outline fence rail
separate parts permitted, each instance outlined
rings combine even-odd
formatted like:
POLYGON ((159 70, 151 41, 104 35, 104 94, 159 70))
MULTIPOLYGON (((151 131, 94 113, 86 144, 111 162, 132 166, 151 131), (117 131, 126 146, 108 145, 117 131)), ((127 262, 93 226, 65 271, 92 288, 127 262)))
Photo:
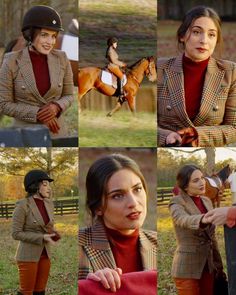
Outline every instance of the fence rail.
MULTIPOLYGON (((158 188, 157 191, 157 206, 164 206, 168 205, 170 200, 173 195, 172 188, 158 188)), ((231 196, 231 194, 230 190, 225 189, 224 193, 223 194, 223 199, 222 197, 221 202, 223 205, 230 194, 231 196)))
MULTIPOLYGON (((79 206, 79 200, 77 199, 71 199, 67 200, 55 200, 54 203, 54 214, 57 215, 75 214, 78 214, 79 206)), ((0 218, 11 218, 15 207, 15 203, 4 203, 0 204, 0 218)))

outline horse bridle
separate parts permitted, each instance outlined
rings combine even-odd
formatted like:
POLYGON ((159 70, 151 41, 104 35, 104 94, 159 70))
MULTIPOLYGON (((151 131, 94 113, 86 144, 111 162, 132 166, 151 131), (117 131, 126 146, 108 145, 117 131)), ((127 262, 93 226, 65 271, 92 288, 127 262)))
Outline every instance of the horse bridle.
POLYGON ((148 78, 149 75, 153 75, 151 73, 151 62, 148 58, 148 66, 145 72, 145 74, 148 78))

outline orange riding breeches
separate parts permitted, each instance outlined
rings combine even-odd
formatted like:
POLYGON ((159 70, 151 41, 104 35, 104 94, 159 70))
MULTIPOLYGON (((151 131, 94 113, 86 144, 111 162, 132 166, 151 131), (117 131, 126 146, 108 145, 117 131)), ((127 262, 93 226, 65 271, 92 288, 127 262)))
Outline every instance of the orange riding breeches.
POLYGON ((111 72, 120 79, 122 79, 124 75, 124 74, 119 67, 120 66, 114 65, 116 64, 112 65, 110 64, 109 63, 108 68, 110 71, 111 72))
POLYGON ((40 292, 45 290, 47 284, 50 268, 50 259, 46 256, 48 255, 42 255, 39 261, 37 262, 30 262, 18 261, 17 263, 19 275, 20 285, 20 292, 24 295, 32 295, 34 291, 35 292, 40 292))
POLYGON ((213 291, 214 275, 207 272, 203 272, 202 277, 199 279, 192 279, 174 278, 175 283, 178 295, 213 295, 213 291))

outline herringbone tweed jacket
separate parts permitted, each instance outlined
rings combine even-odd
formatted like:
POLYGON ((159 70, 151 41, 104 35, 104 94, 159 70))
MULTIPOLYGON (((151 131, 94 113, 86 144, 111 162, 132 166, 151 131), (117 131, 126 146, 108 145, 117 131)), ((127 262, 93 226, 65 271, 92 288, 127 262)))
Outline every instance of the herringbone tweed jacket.
MULTIPOLYGON (((79 230, 79 279, 84 279, 87 277, 88 273, 95 272, 100 269, 107 267, 113 269, 117 267, 113 255, 104 227, 102 223, 98 221, 96 224, 91 227, 85 228, 79 230)), ((155 231, 140 230, 139 238, 140 246, 140 250, 143 266, 143 270, 153 270, 157 269, 157 235, 155 231)))
POLYGON ((43 240, 43 235, 48 232, 48 228, 52 229, 54 222, 53 214, 54 208, 52 200, 45 198, 44 200, 45 206, 50 220, 46 227, 43 219, 32 196, 27 198, 23 199, 16 202, 16 206, 13 214, 12 221, 12 236, 15 240, 19 240, 18 247, 16 253, 16 261, 22 261, 35 262, 39 261, 40 257, 44 247, 45 247, 49 258, 50 258, 50 245, 43 240))
POLYGON ((186 112, 184 94, 184 79, 182 63, 182 55, 175 58, 162 58, 157 61, 158 81, 157 85, 158 89, 158 146, 164 146, 166 137, 171 131, 176 131, 186 127, 195 127, 198 133, 199 146, 222 146, 236 142, 236 64, 225 60, 217 60, 211 57, 209 61, 205 78, 200 109, 195 119, 191 121, 186 112))
MULTIPOLYGON (((2 65, 0 69, 0 107, 1 113, 15 118, 15 126, 19 126, 21 127, 38 123, 36 118, 39 108, 48 103, 54 101, 58 103, 64 112, 72 103, 74 99, 73 94, 74 89, 73 84, 73 77, 70 64, 64 52, 57 50, 52 50, 47 57, 48 59, 48 63, 51 87, 46 94, 42 97, 38 91, 31 61, 28 50, 28 47, 22 50, 5 54, 2 65)), ((61 136, 65 135, 65 130, 62 115, 59 119, 59 124, 61 128, 61 136)))
MULTIPOLYGON (((200 279, 204 268, 207 262, 209 271, 211 272, 215 270, 223 268, 220 254, 218 250, 218 246, 215 237, 215 225, 208 225, 202 229, 200 226, 200 221, 203 215, 197 207, 192 199, 187 194, 183 193, 181 195, 173 197, 170 201, 169 208, 172 217, 177 243, 177 248, 174 255, 172 266, 172 276, 178 278, 187 278, 200 279)), ((202 199, 205 206, 208 211, 212 209, 212 202, 206 197, 201 196, 202 199)))

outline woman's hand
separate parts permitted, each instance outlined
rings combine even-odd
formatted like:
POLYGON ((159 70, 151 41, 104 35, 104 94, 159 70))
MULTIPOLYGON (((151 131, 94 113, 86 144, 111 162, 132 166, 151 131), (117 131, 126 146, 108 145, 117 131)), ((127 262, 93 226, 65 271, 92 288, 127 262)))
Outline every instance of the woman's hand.
POLYGON ((59 126, 57 118, 54 118, 52 119, 47 122, 46 121, 46 125, 52 133, 57 134, 59 132, 60 128, 60 126, 59 126))
POLYGON ((87 275, 87 279, 91 279, 92 280, 101 282, 101 284, 105 287, 103 288, 109 289, 113 292, 117 292, 115 291, 120 288, 121 284, 121 281, 120 276, 122 275, 122 271, 120 268, 112 269, 108 268, 104 268, 104 269, 99 270, 94 273, 90 273, 87 275))
POLYGON ((56 234, 54 233, 52 234, 44 234, 43 238, 45 242, 47 242, 53 245, 57 244, 56 243, 55 240, 54 242, 52 238, 56 236, 56 234))
POLYGON ((166 138, 166 143, 165 141, 166 146, 170 145, 177 146, 181 144, 182 140, 181 136, 176 132, 172 132, 168 134, 166 138))
POLYGON ((52 103, 49 103, 40 108, 37 114, 37 120, 43 123, 46 123, 57 116, 61 111, 61 110, 60 106, 56 103, 50 102, 52 103))

